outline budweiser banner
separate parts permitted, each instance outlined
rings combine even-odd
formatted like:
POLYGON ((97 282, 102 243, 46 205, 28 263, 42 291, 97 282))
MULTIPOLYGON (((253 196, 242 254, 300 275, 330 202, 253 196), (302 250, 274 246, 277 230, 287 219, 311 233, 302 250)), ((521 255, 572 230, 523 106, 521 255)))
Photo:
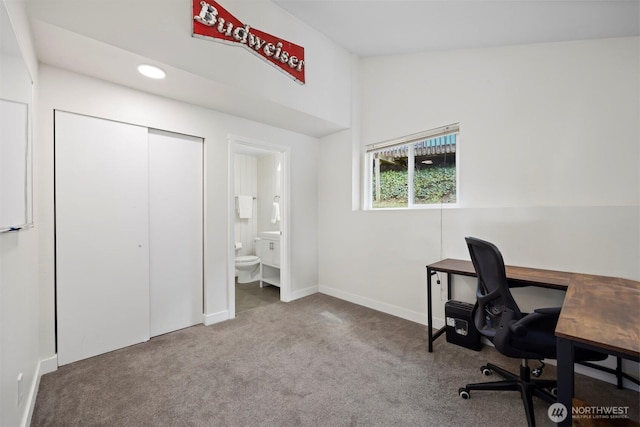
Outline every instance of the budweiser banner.
POLYGON ((304 48, 300 46, 256 29, 242 22, 213 0, 206 1, 193 0, 193 37, 199 37, 241 46, 247 49, 281 70, 301 84, 305 84, 305 71, 304 48))

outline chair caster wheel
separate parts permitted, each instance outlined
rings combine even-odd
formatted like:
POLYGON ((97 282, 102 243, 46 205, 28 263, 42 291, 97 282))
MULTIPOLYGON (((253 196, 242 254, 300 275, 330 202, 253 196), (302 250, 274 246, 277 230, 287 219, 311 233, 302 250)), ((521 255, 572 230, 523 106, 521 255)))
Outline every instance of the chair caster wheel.
POLYGON ((542 369, 535 369, 531 370, 531 375, 537 378, 538 377, 540 377, 542 373, 542 369))
POLYGON ((492 371, 486 366, 481 366, 480 371, 481 369, 482 374, 486 376, 490 376, 492 373, 492 371))
POLYGON ((458 391, 460 397, 466 400, 470 398, 470 394, 469 393, 466 389, 467 388, 460 388, 458 391))

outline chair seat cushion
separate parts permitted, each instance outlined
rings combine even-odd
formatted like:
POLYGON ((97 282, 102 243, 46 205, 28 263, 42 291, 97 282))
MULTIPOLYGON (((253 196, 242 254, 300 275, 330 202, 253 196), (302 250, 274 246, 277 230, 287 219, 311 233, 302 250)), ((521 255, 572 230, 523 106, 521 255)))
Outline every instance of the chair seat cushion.
MULTIPOLYGON (((539 359, 545 358, 552 359, 557 359, 557 355, 556 338, 554 330, 530 328, 524 336, 520 336, 512 335, 510 343, 513 348, 529 353, 531 355, 524 358, 539 359)), ((603 360, 607 358, 606 354, 580 348, 575 348, 574 361, 594 361, 603 360)), ((518 356, 511 357, 522 357, 522 355, 518 356)))
MULTIPOLYGON (((524 336, 517 336, 513 334, 510 341, 511 346, 515 349, 526 352, 531 354, 526 358, 539 359, 545 358, 556 359, 556 338, 553 332, 549 333, 549 331, 537 329, 528 329, 524 336)), ((512 357, 519 357, 515 355, 512 357)))

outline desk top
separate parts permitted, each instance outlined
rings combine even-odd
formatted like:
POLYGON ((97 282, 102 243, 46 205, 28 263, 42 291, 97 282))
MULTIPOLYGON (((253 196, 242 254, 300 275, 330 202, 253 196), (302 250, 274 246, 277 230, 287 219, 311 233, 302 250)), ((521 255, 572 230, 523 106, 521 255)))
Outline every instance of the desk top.
POLYGON ((638 319, 640 315, 640 282, 625 279, 590 275, 574 274, 566 295, 556 329, 556 336, 565 338, 629 355, 636 358, 640 357, 640 323, 638 319))
MULTIPOLYGON (((567 290, 556 329, 557 336, 626 354, 636 358, 640 356, 640 286, 640 282, 626 279, 514 266, 505 266, 508 280, 529 285, 567 290)), ((443 272, 468 276, 476 276, 475 270, 471 261, 455 259, 445 259, 426 266, 430 269, 443 272)))
MULTIPOLYGON (((522 285, 528 285, 558 289, 568 289, 573 273, 516 266, 505 266, 508 280, 517 282, 522 285)), ((446 259, 427 265, 428 268, 439 271, 455 274, 469 276, 476 276, 475 269, 471 261, 456 259, 446 259)))

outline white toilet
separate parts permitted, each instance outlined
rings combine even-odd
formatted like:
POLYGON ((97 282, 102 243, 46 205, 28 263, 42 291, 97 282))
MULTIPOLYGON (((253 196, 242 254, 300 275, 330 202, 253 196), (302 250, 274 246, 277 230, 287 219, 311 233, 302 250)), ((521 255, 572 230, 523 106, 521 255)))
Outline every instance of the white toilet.
MULTIPOLYGON (((248 283, 260 280, 260 260, 259 256, 249 255, 247 256, 236 256, 235 261, 235 268, 237 276, 237 283, 248 283)), ((237 253, 242 247, 242 243, 238 242, 234 245, 237 253)))

